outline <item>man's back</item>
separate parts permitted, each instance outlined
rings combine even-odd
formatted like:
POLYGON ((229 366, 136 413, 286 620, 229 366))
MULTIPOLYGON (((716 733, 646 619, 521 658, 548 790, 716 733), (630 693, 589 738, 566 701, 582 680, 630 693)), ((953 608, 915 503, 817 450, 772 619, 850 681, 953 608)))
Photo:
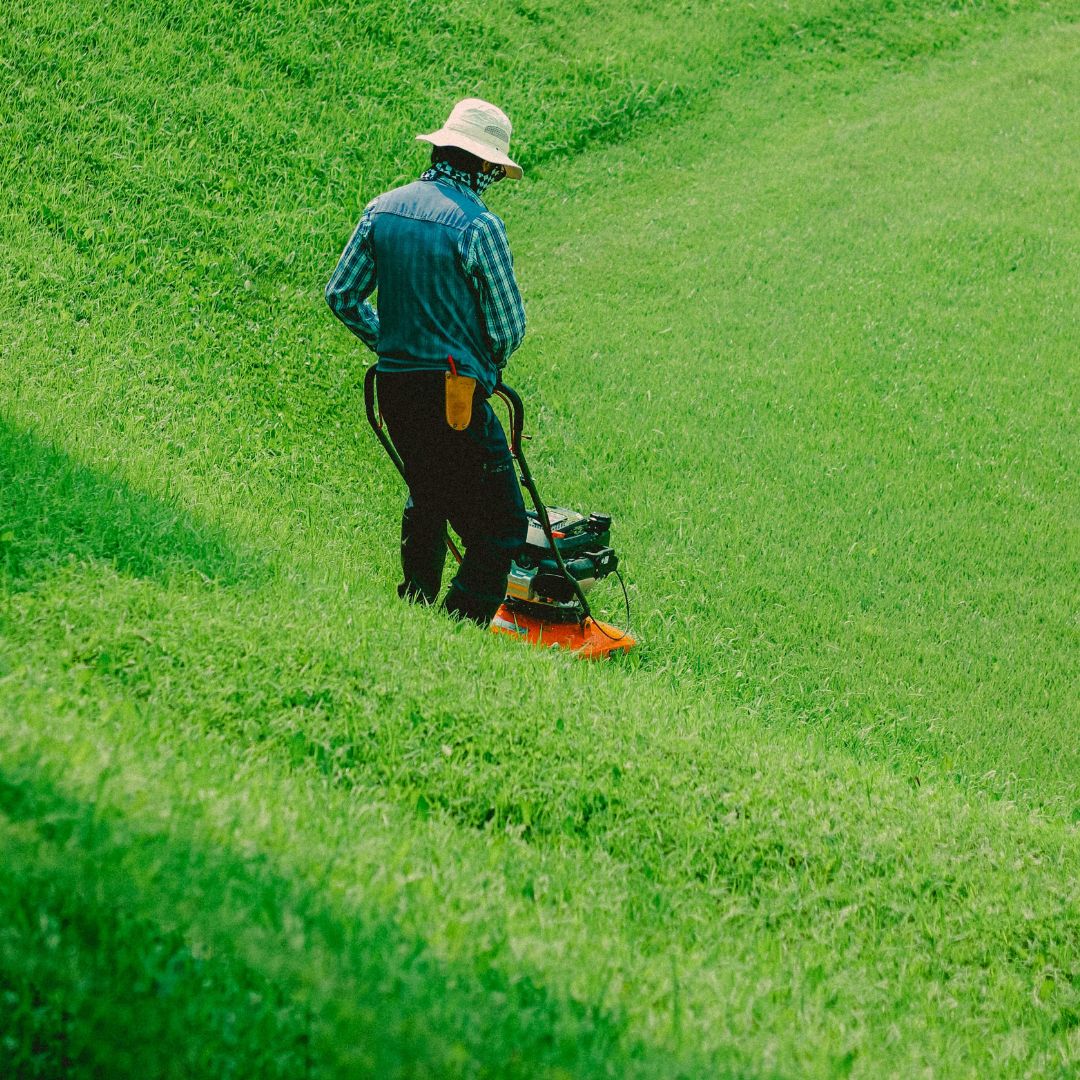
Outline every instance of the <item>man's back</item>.
POLYGON ((447 355, 452 355, 461 372, 490 385, 493 380, 482 315, 464 264, 463 245, 467 229, 486 210, 478 198, 449 184, 431 180, 419 180, 382 195, 373 204, 372 234, 379 296, 380 333, 378 350, 380 370, 391 372, 410 371, 446 371, 447 355))

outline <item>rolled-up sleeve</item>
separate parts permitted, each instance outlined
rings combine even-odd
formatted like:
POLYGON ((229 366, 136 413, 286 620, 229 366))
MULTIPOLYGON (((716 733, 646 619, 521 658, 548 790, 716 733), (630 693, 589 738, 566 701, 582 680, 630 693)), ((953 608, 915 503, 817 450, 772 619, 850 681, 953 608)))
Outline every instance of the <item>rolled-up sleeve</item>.
POLYGON ((368 205, 347 245, 325 290, 326 301, 336 317, 372 351, 377 351, 379 336, 379 321, 377 313, 367 299, 376 287, 376 267, 372 231, 375 202, 368 205))
POLYGON ((520 345, 524 337, 526 322, 524 309, 514 272, 513 261, 504 224, 498 216, 488 212, 478 216, 466 232, 462 254, 466 273, 477 294, 492 358, 497 368, 502 369, 510 356, 520 345))

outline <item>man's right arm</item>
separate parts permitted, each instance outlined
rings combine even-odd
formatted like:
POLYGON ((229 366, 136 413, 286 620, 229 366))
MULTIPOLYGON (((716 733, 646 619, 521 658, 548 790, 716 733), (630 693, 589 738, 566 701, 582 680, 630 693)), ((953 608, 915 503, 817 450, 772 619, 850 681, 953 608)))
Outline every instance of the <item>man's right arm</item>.
POLYGON ((372 232, 375 205, 373 201, 365 210, 325 290, 325 299, 333 312, 371 351, 377 351, 379 335, 379 321, 377 313, 367 299, 376 287, 376 270, 372 232))

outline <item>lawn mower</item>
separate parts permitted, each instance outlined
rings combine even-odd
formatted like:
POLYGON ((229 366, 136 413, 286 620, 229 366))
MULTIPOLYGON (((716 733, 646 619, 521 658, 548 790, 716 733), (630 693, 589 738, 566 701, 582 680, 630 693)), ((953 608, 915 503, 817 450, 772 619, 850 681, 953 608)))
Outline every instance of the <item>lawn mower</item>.
MULTIPOLYGON (((599 581, 613 574, 622 582, 616 554, 610 544, 611 517, 597 512, 587 515, 543 504, 521 448, 524 410, 518 393, 501 382, 493 392, 508 408, 510 424, 508 444, 520 471, 521 482, 533 502, 526 543, 513 561, 507 583, 507 596, 491 622, 492 632, 515 636, 536 645, 565 648, 584 658, 597 659, 630 650, 636 642, 627 632, 593 618, 585 594, 599 581)), ((399 473, 405 478, 404 465, 378 413, 376 390, 376 367, 372 364, 365 376, 365 402, 368 422, 399 473)), ((459 564, 463 558, 456 544, 448 535, 446 546, 459 564)))

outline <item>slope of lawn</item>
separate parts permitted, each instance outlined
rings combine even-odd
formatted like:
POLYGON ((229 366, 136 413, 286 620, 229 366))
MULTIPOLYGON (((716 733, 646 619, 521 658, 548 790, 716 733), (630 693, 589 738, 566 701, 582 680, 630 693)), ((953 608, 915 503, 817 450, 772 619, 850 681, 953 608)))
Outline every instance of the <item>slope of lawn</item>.
POLYGON ((545 404, 542 475, 555 472, 571 505, 602 498, 621 526, 620 548, 633 572, 649 668, 681 693, 706 688, 760 724, 793 726, 863 756, 881 756, 909 775, 925 766, 1000 795, 1036 802, 1067 820, 1080 821, 1080 508, 1076 480, 1080 426, 1080 217, 1077 212, 1077 123, 1066 103, 1075 88, 1075 30, 1063 29, 1031 45, 1026 67, 973 55, 964 81, 953 66, 930 69, 903 89, 890 82, 854 95, 850 73, 816 81, 817 104, 799 73, 739 102, 742 115, 717 110, 710 130, 692 142, 683 131, 650 146, 645 160, 615 151, 595 160, 524 256, 540 339, 520 378, 545 404), (579 231, 597 205, 613 207, 600 226, 579 231))
MULTIPOLYGON (((6 185, 0 452, 0 1071, 22 1076, 1072 1076, 1080 1066, 1080 721, 1076 709, 1080 544, 1076 484, 1080 222, 1076 201, 1080 34, 1069 6, 800 3, 678 6, 660 20, 650 6, 538 4, 342 9, 284 5, 110 5, 106 14, 26 5, 0 15, 15 91, 3 106, 6 185), (422 164, 411 133, 438 121, 460 89, 498 98, 516 120, 529 181, 490 196, 507 220, 530 315, 530 338, 511 368, 531 410, 531 463, 550 499, 613 513, 643 646, 629 662, 599 667, 519 647, 392 601, 399 483, 359 417, 362 350, 322 309, 321 287, 364 199, 422 164)), ((613 589, 597 605, 619 615, 613 589)))

